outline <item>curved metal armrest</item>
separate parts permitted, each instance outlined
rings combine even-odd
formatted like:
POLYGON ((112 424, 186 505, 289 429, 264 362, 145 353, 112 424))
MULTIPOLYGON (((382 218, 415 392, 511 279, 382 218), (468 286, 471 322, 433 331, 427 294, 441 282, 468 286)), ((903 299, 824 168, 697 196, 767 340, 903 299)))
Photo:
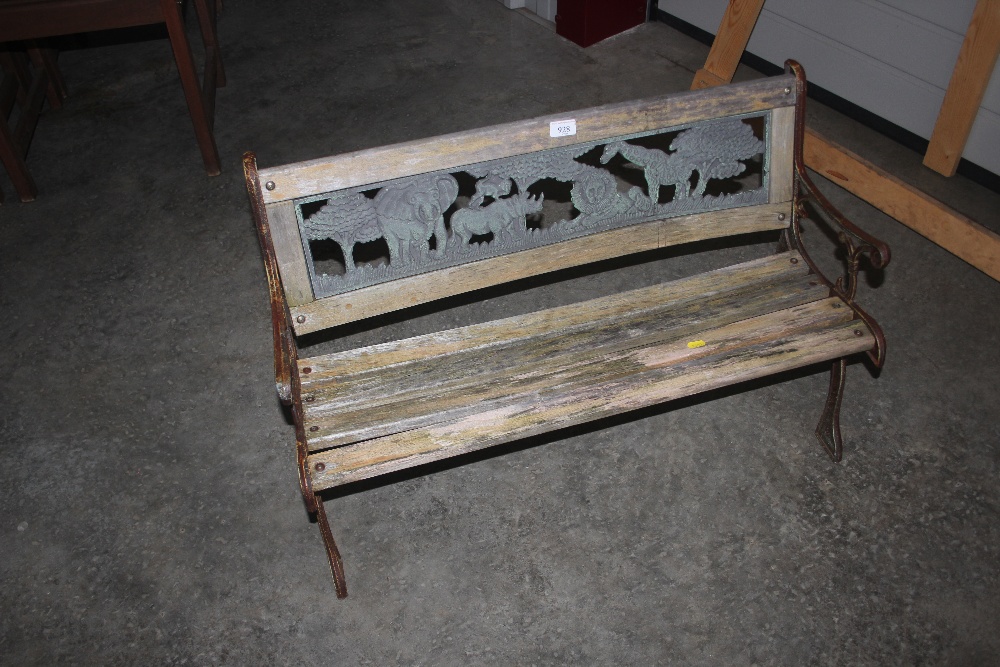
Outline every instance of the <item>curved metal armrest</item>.
POLYGON ((887 244, 859 228, 842 214, 819 190, 804 171, 797 170, 800 192, 795 204, 797 217, 810 217, 804 206, 807 201, 813 201, 837 227, 837 236, 845 251, 848 265, 848 273, 831 283, 846 300, 853 301, 857 290, 857 275, 861 257, 865 255, 873 268, 881 269, 888 265, 891 258, 891 251, 887 244))
POLYGON ((796 80, 794 163, 796 179, 793 218, 789 230, 790 237, 788 241, 800 252, 813 271, 829 285, 832 291, 840 297, 871 330, 876 340, 876 346, 867 353, 875 365, 881 369, 885 358, 885 339, 881 328, 855 301, 861 257, 866 257, 873 268, 881 269, 889 264, 891 253, 888 245, 858 227, 844 216, 819 190, 809 177, 804 160, 806 80, 803 68, 795 61, 789 60, 785 62, 786 70, 794 73, 796 80), (811 218, 805 208, 806 201, 811 201, 822 210, 836 228, 837 236, 845 251, 847 266, 846 274, 832 282, 823 274, 809 256, 802 243, 800 218, 811 218))

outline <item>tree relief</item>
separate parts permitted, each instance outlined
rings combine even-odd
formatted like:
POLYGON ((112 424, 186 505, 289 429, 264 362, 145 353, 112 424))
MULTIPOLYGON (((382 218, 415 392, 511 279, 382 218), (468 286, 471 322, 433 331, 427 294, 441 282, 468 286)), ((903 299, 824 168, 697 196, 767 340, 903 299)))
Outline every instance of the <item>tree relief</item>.
POLYGON ((298 203, 303 242, 315 297, 320 298, 436 269, 538 247, 568 239, 648 221, 766 202, 766 148, 763 139, 765 114, 743 118, 730 118, 685 127, 546 150, 332 193, 298 203))

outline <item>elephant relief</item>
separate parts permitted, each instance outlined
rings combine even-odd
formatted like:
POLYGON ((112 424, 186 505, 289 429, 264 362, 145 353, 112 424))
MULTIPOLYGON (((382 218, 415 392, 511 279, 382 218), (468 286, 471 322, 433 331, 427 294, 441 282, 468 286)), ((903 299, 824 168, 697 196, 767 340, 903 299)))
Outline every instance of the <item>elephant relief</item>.
POLYGON ((399 267, 413 262, 426 262, 430 257, 430 237, 435 237, 435 257, 442 256, 447 240, 444 213, 456 200, 459 189, 456 179, 447 173, 417 177, 401 183, 387 185, 378 192, 373 201, 379 225, 388 247, 390 256, 390 265, 399 267))

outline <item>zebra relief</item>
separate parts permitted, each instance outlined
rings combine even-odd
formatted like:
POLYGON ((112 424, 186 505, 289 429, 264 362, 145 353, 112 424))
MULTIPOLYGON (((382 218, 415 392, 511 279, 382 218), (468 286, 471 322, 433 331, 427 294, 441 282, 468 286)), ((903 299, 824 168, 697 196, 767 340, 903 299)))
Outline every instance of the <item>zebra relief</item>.
POLYGON ((690 196, 690 177, 693 169, 676 154, 668 154, 663 151, 634 145, 624 141, 616 141, 607 144, 600 160, 602 164, 607 164, 618 152, 630 162, 644 168, 650 199, 655 203, 659 203, 660 188, 665 185, 675 185, 675 199, 690 196))

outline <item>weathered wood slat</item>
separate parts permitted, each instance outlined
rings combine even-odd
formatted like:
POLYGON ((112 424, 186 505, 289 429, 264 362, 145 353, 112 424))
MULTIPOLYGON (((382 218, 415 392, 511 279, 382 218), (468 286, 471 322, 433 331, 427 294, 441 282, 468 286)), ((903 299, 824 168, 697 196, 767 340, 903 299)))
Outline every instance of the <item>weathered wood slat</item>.
POLYGON ((696 275, 631 291, 628 296, 613 294, 588 301, 589 312, 583 313, 576 303, 453 329, 331 354, 300 360, 299 368, 310 367, 310 374, 302 374, 303 392, 334 377, 357 373, 394 364, 399 364, 434 356, 445 356, 458 351, 499 344, 538 335, 556 328, 569 328, 587 325, 593 318, 610 319, 626 316, 635 309, 643 310, 682 300, 694 294, 705 298, 736 289, 745 284, 776 281, 788 276, 806 276, 809 268, 796 251, 768 256, 696 275))
POLYGON ((771 141, 768 172, 769 184, 769 202, 773 203, 790 201, 794 193, 794 135, 795 109, 784 107, 772 110, 770 123, 771 141))
MULTIPOLYGON (((534 369, 542 366, 562 364, 573 354, 595 355, 600 351, 628 349, 658 342, 668 336, 684 336, 685 332, 703 330, 708 326, 717 326, 821 299, 828 295, 828 289, 814 281, 810 283, 799 277, 786 278, 779 283, 758 283, 703 298, 689 298, 612 319, 595 318, 587 324, 549 330, 529 338, 520 336, 511 341, 461 349, 445 355, 433 355, 406 363, 380 367, 348 375, 330 375, 326 382, 310 382, 305 416, 307 424, 353 404, 362 403, 368 406, 417 387, 424 388, 442 383, 475 382, 490 372, 507 373, 513 368, 529 366, 534 369)), ((577 304, 584 313, 589 313, 589 303, 577 304)))
POLYGON ((679 344, 648 349, 628 361, 644 366, 641 370, 592 383, 579 381, 573 386, 560 386, 544 391, 519 395, 518 400, 482 405, 464 416, 456 411, 452 420, 313 454, 308 459, 314 489, 320 490, 569 426, 795 368, 864 351, 872 346, 875 340, 862 324, 850 321, 837 324, 822 322, 818 328, 790 329, 772 313, 769 326, 760 327, 758 322, 746 322, 742 331, 730 330, 725 341, 706 340, 707 346, 693 350, 679 344))
POLYGON ((364 289, 322 299, 290 308, 296 334, 300 335, 482 288, 544 273, 644 251, 713 238, 786 228, 791 204, 780 203, 705 213, 646 223, 571 240, 552 245, 479 261, 371 286, 364 289))
POLYGON ((685 347, 694 336, 668 336, 662 341, 653 341, 637 350, 600 349, 592 354, 571 354, 537 368, 530 365, 521 367, 511 366, 508 373, 483 374, 479 382, 472 381, 439 387, 432 386, 400 396, 382 406, 361 406, 343 413, 339 422, 343 431, 331 433, 314 445, 310 442, 310 450, 322 449, 322 445, 344 444, 416 428, 485 410, 486 401, 510 402, 520 395, 557 387, 561 393, 567 391, 566 384, 579 383, 583 386, 593 386, 606 376, 646 371, 644 364, 636 364, 630 358, 647 355, 653 351, 681 347, 688 358, 696 358, 727 344, 742 344, 740 340, 732 343, 733 331, 743 336, 747 331, 766 332, 777 323, 789 330, 804 326, 801 322, 807 321, 816 327, 817 321, 807 319, 825 317, 836 323, 851 316, 834 301, 822 305, 806 305, 785 311, 710 329, 715 323, 708 324, 699 331, 697 340, 711 340, 714 346, 706 350, 685 347))
MULTIPOLYGON (((697 302, 678 312, 665 312, 644 322, 621 321, 622 326, 579 331, 574 335, 557 335, 528 340, 510 349, 492 349, 476 360, 460 354, 453 364, 451 358, 437 358, 425 364, 390 367, 380 374, 368 374, 365 383, 347 383, 345 401, 326 400, 320 391, 315 404, 328 404, 327 408, 306 413, 305 422, 310 431, 308 446, 313 451, 387 435, 455 417, 448 410, 457 410, 463 414, 482 410, 484 402, 575 382, 574 377, 589 385, 606 376, 645 370, 629 360, 654 350, 675 347, 711 335, 714 341, 725 340, 730 327, 740 328, 743 321, 765 322, 758 317, 784 309, 781 319, 787 326, 794 327, 802 313, 812 314, 812 310, 795 311, 826 296, 826 290, 820 286, 810 287, 803 281, 794 292, 771 294, 758 301, 742 290, 702 309, 697 302), (749 299, 746 309, 740 302, 749 299)), ((825 308, 837 322, 849 316, 846 309, 825 308)), ((688 355, 699 355, 698 348, 688 348, 688 355)))
POLYGON ((582 143, 728 116, 755 112, 795 104, 794 77, 786 75, 752 81, 712 90, 689 92, 556 114, 533 119, 355 152, 327 158, 259 170, 261 182, 275 184, 262 192, 266 203, 294 199, 345 188, 447 169, 556 147, 582 143), (568 118, 576 119, 577 134, 570 137, 550 137, 550 122, 568 118))
POLYGON ((287 202, 266 207, 266 214, 285 295, 289 306, 312 302, 314 298, 310 282, 294 204, 287 202))
MULTIPOLYGON (((785 255, 767 259, 769 263, 751 262, 751 269, 787 267, 786 271, 759 281, 749 276, 745 284, 721 288, 693 278, 681 282, 704 291, 684 292, 669 283, 561 308, 563 317, 544 317, 546 312, 475 326, 479 335, 466 336, 463 329, 441 332, 441 345, 425 345, 438 335, 398 342, 411 358, 401 362, 393 351, 371 352, 362 349, 354 359, 341 355, 339 364, 325 358, 301 360, 303 393, 306 398, 304 418, 306 425, 318 427, 310 435, 310 449, 318 449, 373 436, 363 431, 372 424, 382 425, 404 393, 413 392, 422 399, 444 387, 474 386, 493 378, 524 378, 583 363, 599 355, 655 344, 671 338, 683 338, 711 328, 824 298, 828 289, 808 277, 795 256, 785 255), (673 299, 655 298, 665 292, 673 292, 673 299), (344 424, 350 424, 349 434, 344 432, 344 424)), ((716 277, 727 284, 732 281, 732 271, 719 271, 716 277)))
POLYGON ((616 294, 589 300, 588 312, 582 312, 576 303, 472 325, 300 360, 299 371, 302 378, 302 389, 305 393, 334 379, 396 364, 403 364, 428 358, 445 356, 465 350, 480 349, 543 334, 561 327, 568 329, 585 326, 593 319, 612 319, 626 316, 635 309, 644 310, 656 307, 661 304, 682 301, 695 293, 706 298, 736 289, 746 283, 758 283, 808 275, 808 266, 795 251, 764 257, 685 278, 634 290, 627 295, 616 294), (310 373, 301 373, 307 366, 310 373))

